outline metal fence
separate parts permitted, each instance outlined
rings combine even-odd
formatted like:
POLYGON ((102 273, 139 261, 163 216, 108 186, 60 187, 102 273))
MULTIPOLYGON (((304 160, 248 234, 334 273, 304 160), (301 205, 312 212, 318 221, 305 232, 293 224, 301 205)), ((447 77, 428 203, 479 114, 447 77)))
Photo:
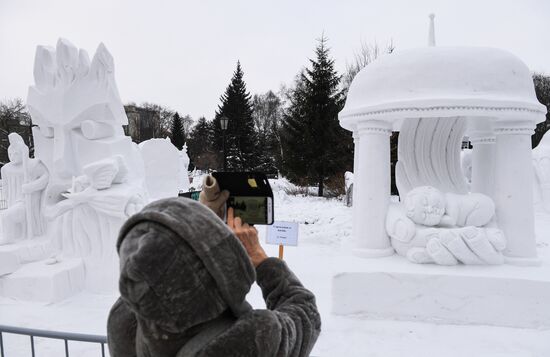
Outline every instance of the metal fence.
POLYGON ((100 335, 92 335, 51 331, 33 329, 9 326, 0 325, 0 357, 7 357, 4 351, 3 334, 10 334, 25 335, 30 337, 30 346, 31 356, 35 357, 35 337, 63 340, 65 348, 65 356, 70 357, 69 348, 69 341, 75 341, 99 344, 101 348, 101 356, 105 357, 105 346, 107 343, 107 337, 100 335))

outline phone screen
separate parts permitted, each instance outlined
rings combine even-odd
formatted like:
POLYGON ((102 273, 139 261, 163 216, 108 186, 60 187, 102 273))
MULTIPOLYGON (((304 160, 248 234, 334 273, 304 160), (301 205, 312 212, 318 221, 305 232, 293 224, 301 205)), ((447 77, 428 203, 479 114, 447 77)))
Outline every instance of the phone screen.
POLYGON ((271 210, 271 202, 268 203, 269 197, 236 196, 235 196, 230 196, 227 202, 227 207, 232 207, 234 210, 234 216, 239 217, 245 222, 251 224, 271 224, 272 219, 269 214, 271 210))

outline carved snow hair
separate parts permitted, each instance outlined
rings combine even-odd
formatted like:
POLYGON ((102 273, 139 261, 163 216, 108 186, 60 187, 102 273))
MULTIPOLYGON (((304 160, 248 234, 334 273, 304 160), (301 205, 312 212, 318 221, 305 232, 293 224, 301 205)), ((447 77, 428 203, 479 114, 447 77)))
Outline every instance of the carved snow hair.
POLYGON ((47 91, 53 89, 56 84, 56 53, 54 48, 47 46, 37 46, 35 58, 33 75, 34 75, 36 86, 39 90, 43 91, 47 91))
POLYGON ((37 46, 34 65, 34 77, 37 88, 45 93, 54 89, 68 88, 75 82, 88 77, 101 84, 105 84, 114 73, 114 60, 104 44, 100 43, 91 62, 87 52, 83 49, 79 49, 66 39, 60 38, 57 43, 55 49, 48 46, 37 46))

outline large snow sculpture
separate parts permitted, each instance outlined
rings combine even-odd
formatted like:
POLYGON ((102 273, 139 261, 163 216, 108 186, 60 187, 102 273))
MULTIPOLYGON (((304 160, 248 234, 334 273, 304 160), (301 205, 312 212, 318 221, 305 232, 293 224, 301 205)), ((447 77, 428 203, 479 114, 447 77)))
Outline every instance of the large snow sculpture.
POLYGON ((12 242, 23 237, 30 238, 43 235, 45 231, 45 225, 42 206, 43 193, 48 183, 49 174, 46 168, 39 159, 29 159, 29 151, 21 136, 16 133, 12 133, 7 136, 9 141, 8 154, 10 161, 1 168, 2 190, 7 202, 7 209, 3 211, 1 216, 3 231, 0 236, 0 245, 12 242))
POLYGON ((389 137, 392 131, 399 131, 398 162, 396 166, 396 179, 401 198, 416 187, 429 185, 446 193, 465 194, 470 190, 491 197, 495 204, 496 224, 503 232, 507 242, 504 254, 508 262, 522 264, 538 264, 534 228, 533 175, 530 137, 536 124, 545 119, 546 107, 537 101, 530 71, 520 59, 505 51, 491 48, 471 47, 429 47, 396 52, 378 59, 358 73, 350 87, 345 106, 339 116, 341 126, 353 132, 355 146, 354 169, 354 228, 355 252, 361 256, 374 257, 391 255, 394 251, 385 226, 390 200, 390 146, 389 137), (473 144, 471 186, 467 183, 461 168, 460 155, 461 141, 466 134, 473 144))
POLYGON ((445 194, 432 187, 425 186, 413 189, 406 195, 403 205, 394 204, 389 207, 386 223, 387 234, 391 237, 391 244, 398 254, 405 256, 411 261, 417 263, 435 263, 445 265, 454 265, 460 262, 467 264, 499 264, 503 263, 502 251, 506 245, 503 233, 499 229, 486 227, 492 221, 495 211, 495 206, 490 197, 477 193, 464 195, 452 194, 445 194))
MULTIPOLYGON (((46 189, 45 209, 55 229, 53 234, 63 255, 86 258, 86 263, 107 271, 117 280, 115 245, 118 230, 127 217, 141 207, 147 201, 143 179, 143 164, 139 151, 123 131, 122 126, 128 122, 115 84, 113 59, 104 45, 100 44, 91 62, 85 50, 77 48, 66 40, 60 38, 56 48, 37 46, 34 68, 35 85, 29 88, 27 103, 33 120, 37 127, 33 128, 36 156, 43 161, 50 173, 50 181, 46 189)), ((87 269, 87 274, 94 274, 94 269, 87 269)))

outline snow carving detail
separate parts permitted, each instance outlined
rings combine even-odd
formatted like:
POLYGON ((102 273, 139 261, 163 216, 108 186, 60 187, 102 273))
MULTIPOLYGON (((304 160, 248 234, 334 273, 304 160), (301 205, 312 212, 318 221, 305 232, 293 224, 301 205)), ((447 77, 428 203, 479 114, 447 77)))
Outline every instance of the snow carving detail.
POLYGON ((1 168, 2 186, 2 192, 7 202, 7 209, 1 212, 1 225, 3 229, 0 235, 0 244, 6 244, 24 238, 30 239, 36 236, 42 236, 45 232, 45 224, 42 204, 44 191, 48 183, 49 177, 47 169, 39 159, 29 159, 29 150, 20 135, 16 133, 12 133, 7 136, 9 141, 8 154, 10 161, 1 168))
POLYGON ((506 241, 503 232, 491 225, 495 212, 495 205, 489 197, 479 193, 461 194, 443 193, 435 188, 428 186, 422 186, 411 190, 406 196, 403 203, 391 205, 388 211, 386 222, 387 233, 391 238, 391 243, 397 253, 408 258, 413 263, 433 263, 442 265, 471 264, 500 264, 504 262, 502 252, 506 247, 506 241))

